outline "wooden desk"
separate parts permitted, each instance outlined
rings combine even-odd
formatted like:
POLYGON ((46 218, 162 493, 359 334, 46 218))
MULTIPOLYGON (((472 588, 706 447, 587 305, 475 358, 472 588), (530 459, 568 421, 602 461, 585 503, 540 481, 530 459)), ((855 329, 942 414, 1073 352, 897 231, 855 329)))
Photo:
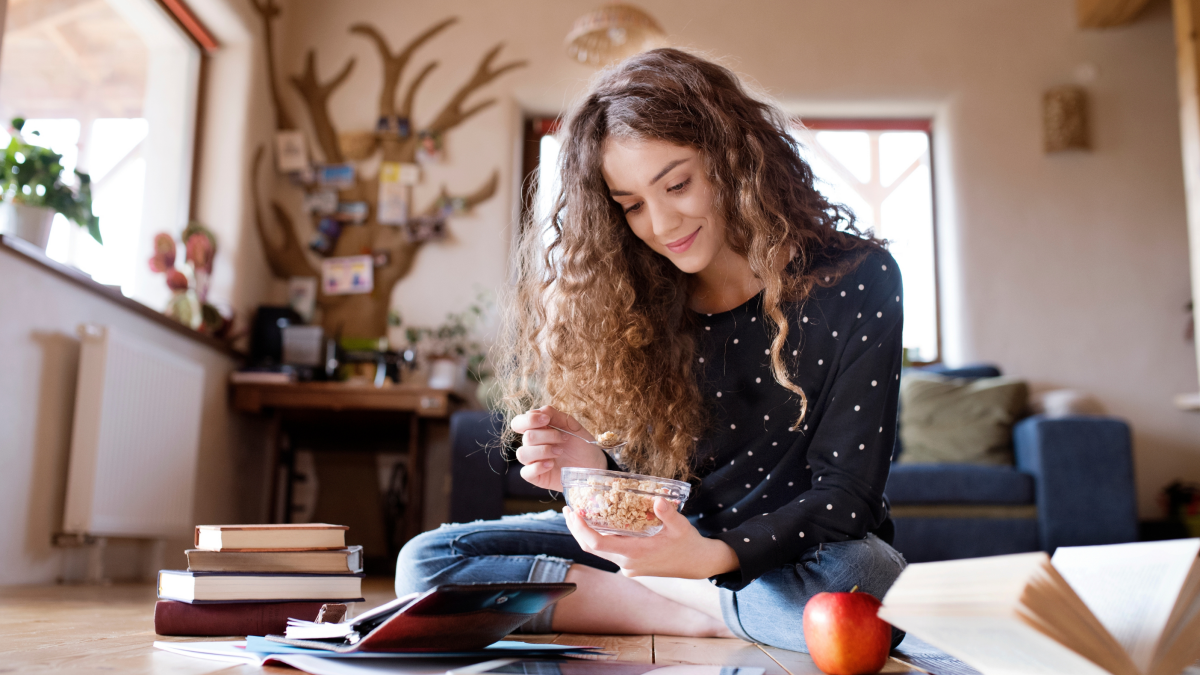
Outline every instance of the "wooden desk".
POLYGON ((277 470, 272 472, 270 495, 272 512, 282 489, 284 496, 283 522, 290 521, 292 462, 292 445, 285 421, 287 415, 367 413, 401 416, 408 424, 408 439, 406 447, 407 490, 408 500, 404 514, 406 538, 423 531, 427 429, 430 422, 448 423, 449 417, 465 400, 455 392, 408 385, 396 385, 377 388, 371 385, 328 382, 282 384, 230 383, 231 403, 236 410, 253 414, 268 414, 272 416, 272 466, 279 466, 281 457, 288 469, 283 486, 276 479, 277 470))

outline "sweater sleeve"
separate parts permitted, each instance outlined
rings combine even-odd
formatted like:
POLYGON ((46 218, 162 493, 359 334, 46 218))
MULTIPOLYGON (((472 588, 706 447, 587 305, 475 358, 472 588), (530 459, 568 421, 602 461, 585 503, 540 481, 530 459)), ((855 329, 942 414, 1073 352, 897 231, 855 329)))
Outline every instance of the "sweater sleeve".
POLYGON ((812 487, 772 513, 751 517, 737 527, 714 536, 735 549, 741 569, 714 577, 712 582, 730 590, 739 590, 767 571, 798 560, 805 550, 820 544, 863 538, 888 518, 883 496, 895 439, 902 351, 903 304, 901 276, 893 264, 863 280, 861 302, 846 305, 842 320, 833 321, 820 329, 829 331, 836 344, 836 370, 832 379, 829 403, 824 410, 811 410, 806 420, 813 420, 809 448, 806 458, 812 473, 812 487))

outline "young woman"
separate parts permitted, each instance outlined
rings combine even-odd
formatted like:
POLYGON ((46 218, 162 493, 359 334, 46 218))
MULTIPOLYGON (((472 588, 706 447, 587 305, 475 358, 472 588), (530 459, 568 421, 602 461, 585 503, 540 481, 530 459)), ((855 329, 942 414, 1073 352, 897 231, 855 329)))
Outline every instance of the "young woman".
POLYGON ((521 476, 540 487, 559 492, 561 467, 604 467, 692 481, 693 493, 679 514, 662 498, 654 506, 665 530, 650 538, 599 535, 569 509, 445 527, 416 537, 399 554, 396 586, 398 595, 447 583, 566 580, 579 589, 526 625, 525 631, 733 636, 805 652, 801 611, 817 592, 859 589, 881 598, 906 564, 888 542, 892 529, 883 495, 895 434, 901 353, 902 295, 898 266, 876 241, 857 232, 851 214, 821 197, 780 112, 748 95, 733 74, 721 66, 671 48, 636 55, 602 76, 565 125, 560 191, 550 223, 526 226, 517 258, 518 276, 499 362, 506 391, 510 436, 521 434, 521 476), (614 457, 553 427, 588 437, 612 430, 627 444, 614 457))

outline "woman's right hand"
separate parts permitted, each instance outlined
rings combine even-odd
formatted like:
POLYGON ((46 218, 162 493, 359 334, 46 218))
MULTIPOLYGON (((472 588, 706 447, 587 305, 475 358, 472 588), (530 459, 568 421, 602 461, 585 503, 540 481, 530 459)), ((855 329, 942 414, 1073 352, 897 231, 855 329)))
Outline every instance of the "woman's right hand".
POLYGON ((544 406, 513 418, 510 425, 514 432, 522 434, 522 445, 517 452, 517 459, 524 465, 520 472, 525 480, 538 487, 561 492, 562 488, 560 468, 575 467, 605 469, 607 465, 606 455, 600 447, 563 433, 550 427, 557 427, 590 439, 592 435, 574 418, 550 406, 544 406))

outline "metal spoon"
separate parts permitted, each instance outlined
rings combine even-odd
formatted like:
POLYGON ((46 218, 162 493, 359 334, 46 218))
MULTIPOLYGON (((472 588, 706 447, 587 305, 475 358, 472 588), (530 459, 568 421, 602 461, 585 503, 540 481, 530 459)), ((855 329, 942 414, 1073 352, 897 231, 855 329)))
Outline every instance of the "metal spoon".
POLYGON ((608 451, 617 449, 627 444, 629 442, 624 442, 611 446, 607 446, 601 445, 598 441, 590 440, 561 428, 550 425, 546 425, 551 428, 584 441, 585 442, 599 447, 604 450, 608 451))

